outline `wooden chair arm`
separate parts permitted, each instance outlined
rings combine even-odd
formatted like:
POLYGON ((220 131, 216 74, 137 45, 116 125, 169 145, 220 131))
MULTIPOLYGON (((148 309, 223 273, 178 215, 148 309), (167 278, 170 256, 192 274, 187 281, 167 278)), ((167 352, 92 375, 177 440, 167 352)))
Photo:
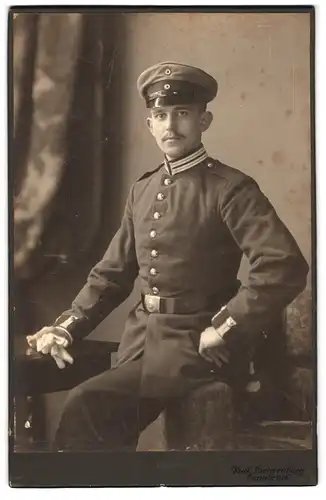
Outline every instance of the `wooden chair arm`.
POLYGON ((84 340, 74 343, 68 350, 74 360, 73 365, 67 365, 63 370, 59 369, 51 356, 39 353, 28 347, 25 339, 20 339, 16 344, 14 348, 14 359, 12 369, 12 374, 13 390, 14 396, 30 396, 67 390, 87 379, 105 371, 111 367, 111 354, 118 351, 119 342, 106 342, 90 340, 84 340))

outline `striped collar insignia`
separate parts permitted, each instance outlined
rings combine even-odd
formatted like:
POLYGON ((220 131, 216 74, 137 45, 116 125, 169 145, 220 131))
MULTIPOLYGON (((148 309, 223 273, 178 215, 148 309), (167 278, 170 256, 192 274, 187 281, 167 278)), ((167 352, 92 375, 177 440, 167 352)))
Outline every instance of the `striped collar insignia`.
POLYGON ((165 158, 165 167, 167 171, 168 171, 170 175, 174 175, 181 172, 189 169, 197 165, 209 157, 203 145, 200 145, 200 147, 190 154, 177 160, 169 161, 165 158))

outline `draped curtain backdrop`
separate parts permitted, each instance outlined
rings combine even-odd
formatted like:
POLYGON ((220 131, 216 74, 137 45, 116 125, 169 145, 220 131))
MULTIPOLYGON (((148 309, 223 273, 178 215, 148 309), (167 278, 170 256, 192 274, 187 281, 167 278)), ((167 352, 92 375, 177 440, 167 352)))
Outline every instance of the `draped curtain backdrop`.
MULTIPOLYGON (((46 282, 47 277, 62 272, 67 273, 88 256, 93 263, 103 249, 96 241, 103 219, 102 173, 103 157, 113 147, 108 139, 112 134, 104 128, 104 116, 107 120, 108 95, 112 101, 111 81, 116 72, 115 64, 117 48, 114 36, 119 24, 110 16, 103 16, 72 13, 19 13, 11 16, 12 47, 12 94, 10 125, 11 140, 9 174, 11 182, 13 200, 12 205, 13 235, 11 247, 16 324, 14 328, 25 333, 38 326, 40 322, 54 318, 41 319, 39 312, 42 308, 42 292, 38 289, 38 305, 33 306, 31 296, 32 290, 36 283, 46 282), (94 254, 94 247, 100 250, 94 254)), ((84 262, 85 269, 90 266, 84 262)))
POLYGON ((52 202, 58 190, 65 166, 67 120, 73 94, 75 73, 80 47, 82 28, 82 18, 80 14, 16 14, 14 18, 13 39, 13 73, 14 91, 13 95, 14 113, 13 121, 14 151, 17 160, 14 177, 15 200, 14 205, 14 267, 18 276, 33 274, 33 269, 29 266, 30 258, 38 244, 45 225, 51 213, 52 202))

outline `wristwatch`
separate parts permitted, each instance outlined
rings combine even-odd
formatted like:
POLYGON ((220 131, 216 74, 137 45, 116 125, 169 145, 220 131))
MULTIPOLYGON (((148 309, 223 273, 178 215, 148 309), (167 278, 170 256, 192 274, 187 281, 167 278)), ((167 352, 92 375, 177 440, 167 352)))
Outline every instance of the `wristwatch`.
POLYGON ((211 321, 212 325, 216 330, 220 337, 221 337, 225 340, 226 340, 226 336, 229 331, 234 327, 237 325, 236 321, 231 317, 226 307, 227 306, 223 306, 219 312, 213 316, 212 320, 211 321))

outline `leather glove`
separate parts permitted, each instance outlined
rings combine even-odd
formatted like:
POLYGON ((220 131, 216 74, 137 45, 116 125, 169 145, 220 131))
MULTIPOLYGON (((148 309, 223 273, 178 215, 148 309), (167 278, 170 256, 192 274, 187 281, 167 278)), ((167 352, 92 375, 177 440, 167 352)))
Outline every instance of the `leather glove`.
POLYGON ((201 334, 200 339, 199 349, 199 353, 202 357, 208 361, 217 364, 221 368, 223 363, 228 363, 229 359, 229 352, 226 347, 226 343, 214 327, 210 326, 205 329, 201 334))
POLYGON ((30 347, 42 353, 51 355, 59 368, 62 369, 66 367, 66 363, 73 364, 73 357, 68 353, 66 349, 71 343, 64 330, 59 327, 50 326, 46 326, 34 334, 26 337, 27 342, 30 347))

